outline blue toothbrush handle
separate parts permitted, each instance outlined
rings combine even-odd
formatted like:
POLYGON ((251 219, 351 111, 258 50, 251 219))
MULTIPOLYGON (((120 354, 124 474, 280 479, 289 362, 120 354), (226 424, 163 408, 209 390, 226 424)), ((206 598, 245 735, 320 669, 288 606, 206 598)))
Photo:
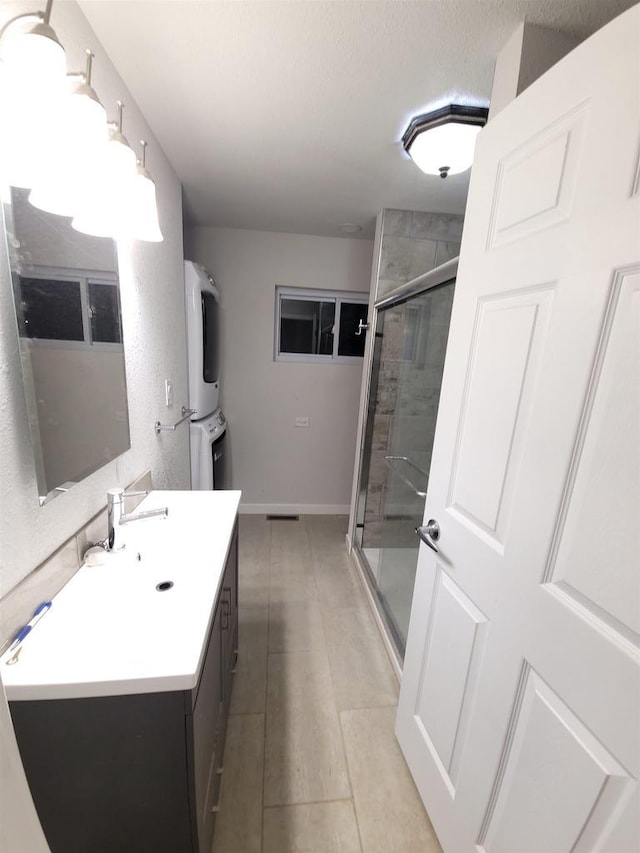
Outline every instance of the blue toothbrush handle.
POLYGON ((19 630, 14 639, 10 647, 9 651, 12 650, 22 643, 22 642, 30 632, 34 626, 52 605, 52 601, 46 601, 39 605, 37 609, 35 610, 32 618, 29 623, 19 630))
POLYGON ((32 626, 26 625, 17 633, 14 639, 14 644, 18 644, 23 641, 25 637, 29 634, 32 629, 32 626))

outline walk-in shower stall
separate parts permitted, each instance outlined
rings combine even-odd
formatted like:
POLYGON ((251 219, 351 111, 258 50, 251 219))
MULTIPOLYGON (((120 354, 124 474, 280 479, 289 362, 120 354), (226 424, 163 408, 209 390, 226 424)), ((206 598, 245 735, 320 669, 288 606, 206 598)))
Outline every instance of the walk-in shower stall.
POLYGON ((400 662, 404 656, 420 541, 415 529, 422 524, 440 394, 457 268, 455 259, 397 289, 376 302, 371 331, 374 335, 365 424, 361 451, 355 529, 352 535, 352 542, 400 662))

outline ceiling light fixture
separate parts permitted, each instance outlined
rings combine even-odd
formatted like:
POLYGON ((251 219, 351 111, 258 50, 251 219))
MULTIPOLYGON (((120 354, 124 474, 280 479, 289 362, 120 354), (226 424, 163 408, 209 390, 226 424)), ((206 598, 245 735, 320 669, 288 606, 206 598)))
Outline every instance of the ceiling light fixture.
POLYGON ((438 175, 442 178, 465 171, 471 167, 477 134, 486 123, 489 109, 451 104, 435 111, 415 117, 411 121, 402 138, 403 147, 418 167, 427 174, 438 175))

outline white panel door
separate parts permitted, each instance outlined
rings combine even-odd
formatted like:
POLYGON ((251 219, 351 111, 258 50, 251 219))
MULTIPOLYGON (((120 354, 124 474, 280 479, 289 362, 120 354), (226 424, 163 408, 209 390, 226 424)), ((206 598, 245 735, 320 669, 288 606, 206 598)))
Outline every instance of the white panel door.
POLYGON ((638 798, 640 698, 640 7, 634 7, 579 47, 490 122, 480 135, 470 189, 425 514, 440 523, 439 553, 421 546, 397 721, 397 737, 446 853, 565 853, 583 851, 635 853, 640 849, 638 798))

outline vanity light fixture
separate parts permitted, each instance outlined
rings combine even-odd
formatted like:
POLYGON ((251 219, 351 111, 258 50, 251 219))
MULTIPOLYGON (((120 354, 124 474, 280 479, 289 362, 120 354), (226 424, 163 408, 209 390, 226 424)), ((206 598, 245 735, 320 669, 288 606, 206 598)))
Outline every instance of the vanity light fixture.
POLYGON ((142 151, 141 158, 137 162, 137 171, 133 184, 131 211, 132 215, 130 238, 152 242, 160 242, 164 239, 159 225, 155 185, 146 168, 146 153, 147 141, 141 140, 142 151))
POLYGON ((47 0, 45 11, 20 15, 7 22, 0 32, 0 58, 12 75, 20 76, 22 85, 45 86, 62 82, 66 73, 65 52, 49 22, 53 0, 47 0))
POLYGON ((54 131, 50 146, 49 156, 45 155, 48 168, 43 169, 29 196, 30 203, 38 208, 51 213, 71 217, 82 208, 84 197, 91 183, 91 174, 99 166, 96 162, 100 148, 107 140, 107 123, 106 112, 91 84, 92 61, 95 54, 86 49, 86 70, 81 73, 67 75, 68 95, 60 102, 60 124, 54 131))
POLYGON ((476 136, 487 121, 488 109, 484 108, 451 104, 435 111, 413 118, 402 138, 403 147, 418 167, 427 174, 438 175, 443 179, 450 175, 466 171, 472 165, 476 136))
POLYGON ((0 163, 3 184, 32 190, 28 200, 36 207, 58 215, 73 216, 72 227, 87 234, 118 239, 124 237, 156 242, 163 240, 158 221, 155 187, 145 166, 144 142, 142 160, 138 161, 122 132, 122 103, 118 102, 118 120, 107 124, 105 110, 91 84, 92 52, 86 51, 86 70, 80 74, 66 74, 65 52, 49 22, 53 0, 47 0, 45 11, 20 15, 10 20, 0 31, 0 107, 4 120, 0 141, 0 163))
POLYGON ((94 236, 119 238, 126 235, 126 221, 130 215, 128 207, 133 189, 133 182, 136 176, 136 156, 122 132, 123 102, 117 101, 118 117, 116 122, 109 122, 106 141, 97 154, 94 173, 91 177, 90 189, 82 209, 76 212, 71 224, 75 230, 94 236))
POLYGON ((65 99, 64 112, 64 121, 70 133, 82 137, 82 143, 98 144, 106 140, 107 116, 105 109, 91 84, 92 62, 94 55, 91 50, 87 49, 85 71, 78 74, 68 75, 69 85, 69 96, 65 99))
POLYGON ((48 129, 55 118, 58 100, 64 93, 66 71, 65 52, 49 22, 53 0, 48 0, 45 11, 23 14, 9 20, 0 31, 0 64, 2 68, 2 103, 3 127, 0 139, 0 152, 5 182, 16 187, 31 188, 42 166, 41 155, 46 150, 48 129))
POLYGON ((114 182, 117 188, 122 190, 135 177, 136 171, 137 158, 122 131, 124 103, 117 101, 117 121, 108 123, 108 136, 106 146, 104 150, 104 159, 103 164, 105 169, 104 180, 108 182, 114 182))

